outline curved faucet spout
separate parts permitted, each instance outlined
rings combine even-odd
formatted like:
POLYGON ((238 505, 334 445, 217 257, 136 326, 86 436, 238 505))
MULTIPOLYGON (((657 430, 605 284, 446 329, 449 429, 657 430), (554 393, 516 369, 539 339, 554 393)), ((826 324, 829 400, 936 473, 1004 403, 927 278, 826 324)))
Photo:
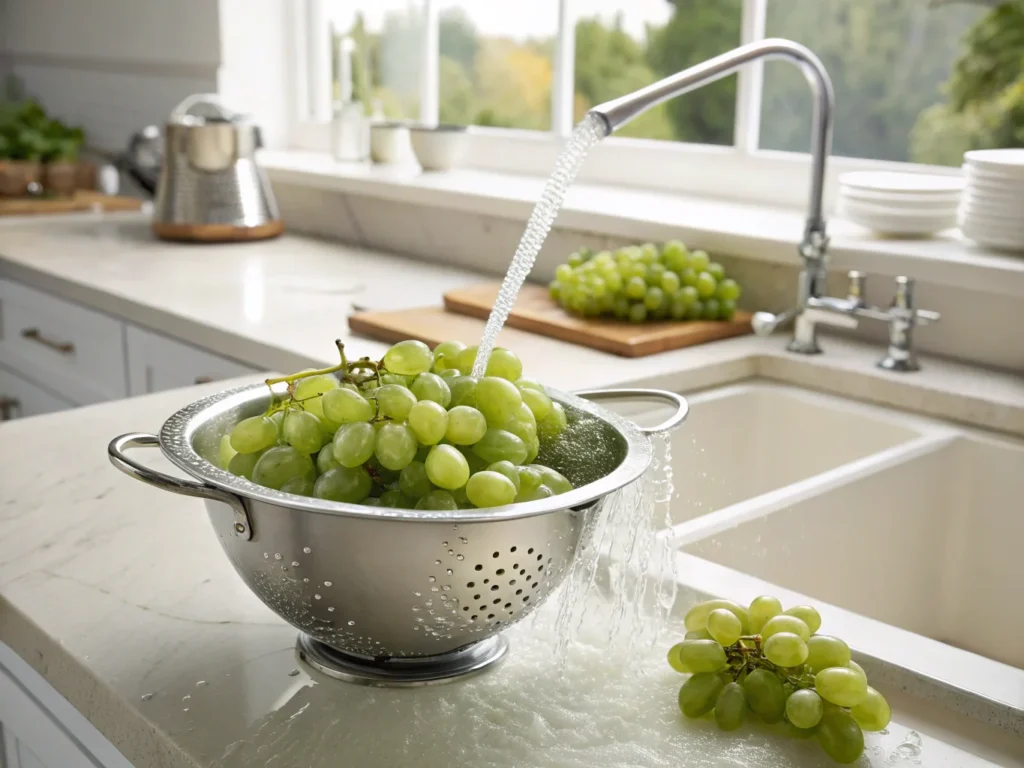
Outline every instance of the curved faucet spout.
POLYGON ((611 133, 649 109, 671 98, 694 90, 729 75, 744 65, 763 58, 781 58, 795 63, 803 70, 814 97, 812 132, 812 180, 807 220, 800 253, 807 262, 821 262, 828 248, 823 208, 823 195, 826 161, 831 149, 834 97, 831 81, 821 61, 806 47, 786 39, 767 39, 739 47, 626 95, 594 107, 589 111, 602 119, 611 133))

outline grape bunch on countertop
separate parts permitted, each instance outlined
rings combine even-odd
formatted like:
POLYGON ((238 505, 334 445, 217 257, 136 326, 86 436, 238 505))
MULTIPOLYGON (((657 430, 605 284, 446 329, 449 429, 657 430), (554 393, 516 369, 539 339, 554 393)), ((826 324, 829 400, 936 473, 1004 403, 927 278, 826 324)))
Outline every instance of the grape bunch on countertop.
POLYGON ((549 288, 551 297, 570 313, 586 317, 607 315, 637 323, 651 319, 696 320, 731 320, 742 291, 740 285, 727 276, 722 265, 711 261, 707 253, 701 250, 689 251, 679 240, 670 240, 660 248, 652 243, 596 253, 584 248, 570 255, 567 263, 559 265, 549 288))
POLYGON ((794 737, 815 737, 829 757, 842 764, 854 763, 865 749, 863 731, 882 731, 890 722, 891 710, 884 697, 869 685, 864 670, 852 660, 849 646, 839 638, 818 633, 822 621, 815 607, 804 605, 784 610, 778 598, 760 595, 746 608, 729 600, 715 599, 697 604, 685 615, 686 637, 668 651, 668 662, 675 671, 690 675, 679 691, 679 705, 686 717, 697 718, 713 713, 718 726, 727 731, 738 729, 751 712, 767 723, 787 722, 794 737))
POLYGON ((374 506, 434 510, 495 506, 542 499, 572 490, 572 483, 558 471, 534 462, 543 443, 557 441, 568 423, 564 408, 548 396, 540 383, 522 375, 522 364, 516 355, 503 347, 493 350, 483 378, 469 376, 478 349, 452 340, 441 344, 432 352, 423 342, 408 340, 393 345, 378 362, 365 358, 349 362, 339 341, 340 365, 318 371, 307 371, 267 381, 268 385, 288 384, 284 397, 275 397, 266 413, 240 420, 221 440, 219 461, 222 468, 271 489, 328 500, 374 506))

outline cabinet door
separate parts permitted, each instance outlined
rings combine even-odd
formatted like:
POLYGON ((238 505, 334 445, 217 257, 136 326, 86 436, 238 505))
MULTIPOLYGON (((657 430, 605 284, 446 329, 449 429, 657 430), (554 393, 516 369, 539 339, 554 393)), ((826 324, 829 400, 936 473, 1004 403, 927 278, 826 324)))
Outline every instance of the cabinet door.
POLYGON ((167 337, 129 325, 127 331, 129 394, 133 396, 257 373, 256 369, 167 337))
POLYGON ((43 389, 12 372, 0 367, 0 422, 58 411, 74 407, 74 404, 43 389))

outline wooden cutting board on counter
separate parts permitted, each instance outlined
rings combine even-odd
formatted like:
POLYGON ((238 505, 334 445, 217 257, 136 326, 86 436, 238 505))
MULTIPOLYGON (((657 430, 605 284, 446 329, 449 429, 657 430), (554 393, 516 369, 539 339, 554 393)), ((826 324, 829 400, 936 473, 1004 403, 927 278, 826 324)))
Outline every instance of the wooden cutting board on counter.
POLYGON ((143 201, 130 197, 105 195, 97 191, 79 190, 70 197, 0 197, 0 216, 9 215, 25 215, 85 212, 98 208, 105 212, 126 211, 136 211, 141 209, 143 201))
MULTIPOLYGON (((662 321, 633 324, 615 319, 585 319, 569 314, 551 300, 546 287, 528 284, 524 286, 506 324, 510 327, 597 349, 626 357, 639 357, 750 333, 750 313, 738 311, 733 321, 662 321)), ((479 336, 481 329, 479 320, 487 318, 494 303, 500 283, 477 284, 444 294, 444 309, 433 307, 385 312, 364 312, 349 317, 349 324, 352 331, 383 341, 392 342, 410 338, 419 339, 432 346, 449 339, 468 340, 479 336)))

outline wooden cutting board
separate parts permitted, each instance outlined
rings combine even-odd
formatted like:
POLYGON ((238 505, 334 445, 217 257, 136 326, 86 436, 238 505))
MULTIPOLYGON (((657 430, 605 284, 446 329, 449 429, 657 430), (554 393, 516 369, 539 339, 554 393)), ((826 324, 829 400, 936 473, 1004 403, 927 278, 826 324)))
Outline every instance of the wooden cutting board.
POLYGON ((26 215, 83 212, 97 209, 109 212, 120 211, 140 211, 143 201, 135 198, 119 196, 108 196, 96 191, 79 190, 69 197, 54 198, 38 197, 22 197, 14 198, 0 197, 0 215, 26 215))
MULTIPOLYGON (((584 319, 568 313, 553 301, 544 286, 528 284, 523 287, 507 322, 509 326, 627 357, 638 357, 751 333, 750 313, 738 311, 732 321, 658 321, 635 324, 612 318, 584 319)), ((448 311, 486 319, 495 301, 500 284, 496 282, 474 285, 444 294, 445 307, 448 311)))

